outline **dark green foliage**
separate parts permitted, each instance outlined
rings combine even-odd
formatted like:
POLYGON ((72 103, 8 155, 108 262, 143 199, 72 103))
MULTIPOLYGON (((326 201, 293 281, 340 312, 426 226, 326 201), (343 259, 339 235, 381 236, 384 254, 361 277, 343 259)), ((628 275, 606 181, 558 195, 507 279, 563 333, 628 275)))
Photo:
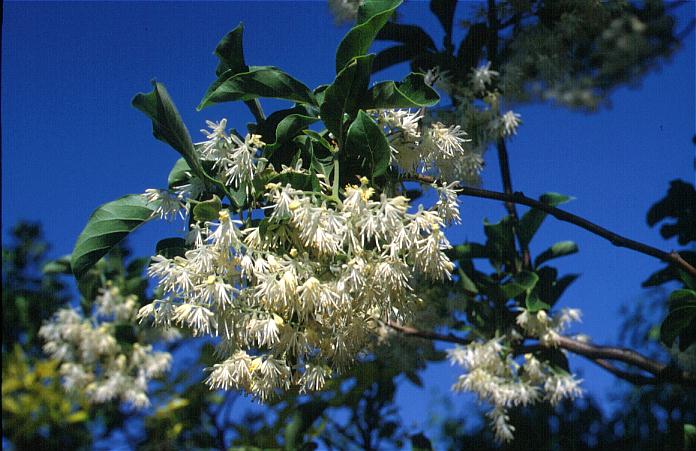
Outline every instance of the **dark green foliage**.
POLYGON ((345 146, 347 151, 339 154, 342 167, 348 169, 347 174, 365 175, 374 178, 384 175, 389 166, 391 155, 389 144, 381 129, 372 118, 362 111, 359 111, 357 117, 348 129, 345 146))
POLYGON ((154 137, 159 140, 168 144, 183 156, 191 171, 201 179, 205 180, 203 168, 196 154, 190 135, 169 95, 164 86, 160 83, 153 81, 153 91, 147 94, 137 94, 132 101, 133 106, 147 115, 152 121, 154 137))
POLYGON ((660 228, 660 233, 664 239, 669 239, 676 236, 680 245, 685 245, 696 240, 696 190, 692 184, 679 180, 673 180, 665 197, 651 207, 647 215, 647 223, 652 227, 659 223, 673 218, 674 222, 664 222, 660 228))
POLYGON ((99 259, 105 255, 135 229, 151 218, 156 206, 148 201, 143 195, 128 195, 103 205, 93 212, 85 228, 77 239, 71 258, 71 265, 73 273, 78 281, 82 281, 87 272, 99 259))
POLYGON ((44 241, 40 225, 34 223, 20 222, 11 229, 9 239, 3 246, 2 261, 2 274, 3 324, 2 349, 3 357, 12 350, 15 344, 21 344, 24 350, 31 355, 39 355, 42 344, 37 334, 42 323, 50 317, 56 309, 66 304, 69 298, 65 286, 59 279, 56 273, 49 270, 47 274, 42 274, 42 269, 47 262, 48 244, 44 241))
POLYGON ((339 73, 354 57, 366 54, 377 34, 392 16, 397 7, 401 4, 402 0, 377 0, 377 1, 364 2, 364 6, 359 9, 357 24, 348 32, 339 45, 336 54, 336 72, 339 73))

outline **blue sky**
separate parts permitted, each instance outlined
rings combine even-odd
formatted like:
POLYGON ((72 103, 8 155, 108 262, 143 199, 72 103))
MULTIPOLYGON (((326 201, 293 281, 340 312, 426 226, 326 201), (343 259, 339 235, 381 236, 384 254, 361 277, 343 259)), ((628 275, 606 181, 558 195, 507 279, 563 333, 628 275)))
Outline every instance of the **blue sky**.
MULTIPOLYGON (((124 195, 166 185, 166 176, 178 154, 152 137, 149 120, 129 105, 134 93, 149 91, 152 77, 165 84, 196 141, 205 120, 225 117, 240 130, 252 119, 243 105, 224 104, 196 113, 195 108, 214 75, 216 60, 211 53, 222 36, 241 21, 245 23, 245 53, 249 65, 277 65, 311 87, 333 80, 335 48, 348 27, 333 26, 326 2, 253 2, 223 3, 128 3, 4 2, 2 47, 2 211, 3 233, 20 218, 43 222, 54 257, 69 253, 88 216, 98 205, 124 195)), ((583 114, 541 104, 519 106, 524 123, 509 147, 514 188, 534 197, 550 190, 576 197, 566 208, 609 229, 663 249, 677 247, 676 241, 666 242, 644 222, 647 208, 665 193, 670 179, 694 180, 694 40, 692 32, 675 56, 635 88, 621 88, 611 96, 612 107, 595 114, 583 114)), ((619 307, 645 295, 639 283, 662 264, 651 257, 620 249, 580 229, 549 219, 531 248, 536 254, 557 241, 571 239, 578 243, 581 253, 558 261, 559 271, 582 273, 580 279, 570 288, 561 305, 582 308, 585 318, 580 330, 601 344, 616 342, 619 307)), ((406 423, 423 425, 432 394, 447 392, 458 371, 441 364, 425 372, 426 388, 418 389, 405 383, 398 397, 406 423)), ((462 225, 451 232, 452 242, 483 239, 482 218, 498 221, 506 212, 501 205, 487 200, 462 199, 462 225)), ((440 41, 441 32, 425 2, 412 0, 401 9, 403 22, 421 24, 440 41)), ((177 226, 159 223, 146 226, 131 241, 138 255, 150 254, 162 233, 177 233, 177 226)), ((607 394, 615 381, 579 358, 571 358, 571 365, 583 372, 587 389, 596 394, 607 394)), ((487 153, 483 187, 500 191, 501 186, 494 152, 487 153)), ((680 8, 680 29, 694 14, 694 2, 680 8)), ((407 70, 402 66, 379 74, 380 78, 401 79, 407 70)), ((284 104, 279 101, 265 103, 267 113, 284 104)))

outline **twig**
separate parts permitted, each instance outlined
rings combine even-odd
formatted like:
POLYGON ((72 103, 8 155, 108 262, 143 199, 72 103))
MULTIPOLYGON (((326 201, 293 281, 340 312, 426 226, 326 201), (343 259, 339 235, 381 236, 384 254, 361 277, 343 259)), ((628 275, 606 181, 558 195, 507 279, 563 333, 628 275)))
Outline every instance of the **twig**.
MULTIPOLYGON (((556 346, 584 357, 615 375, 634 384, 639 385, 670 383, 675 383, 685 386, 696 386, 696 373, 684 371, 651 359, 633 350, 625 348, 602 346, 581 342, 565 336, 558 336, 556 342, 556 346), (628 364, 652 374, 653 378, 625 371, 616 367, 607 360, 619 361, 628 364)), ((446 335, 428 331, 422 331, 409 326, 404 326, 390 322, 386 324, 391 328, 404 335, 414 337, 466 345, 471 343, 471 340, 450 334, 446 335)), ((544 348, 550 348, 555 345, 538 343, 530 345, 523 345, 515 348, 515 353, 519 354, 533 351, 544 348)))
MULTIPOLYGON (((502 181, 505 194, 509 195, 513 195, 511 175, 509 165, 509 160, 504 138, 499 138, 497 141, 497 149, 502 181)), ((505 201, 504 203, 509 215, 511 216, 515 235, 522 251, 523 259, 523 268, 527 269, 531 267, 531 256, 529 248, 519 237, 518 227, 519 219, 515 203, 511 201, 505 201)))
MULTIPOLYGON (((528 197, 521 192, 514 192, 509 194, 460 185, 457 189, 458 194, 473 197, 483 198, 501 201, 508 201, 538 209, 547 213, 559 220, 573 224, 584 229, 609 241, 615 246, 627 248, 678 266, 696 278, 696 269, 679 255, 677 251, 666 252, 646 244, 630 239, 608 230, 583 218, 558 208, 528 197)), ((430 176, 423 175, 409 175, 405 179, 427 184, 443 184, 430 176)))
MULTIPOLYGON (((488 53, 488 58, 494 70, 498 70, 498 33, 500 28, 500 24, 495 0, 488 0, 488 9, 487 13, 489 38, 487 43, 488 53)), ((508 154, 505 141, 502 137, 499 137, 496 144, 500 171, 503 184, 503 191, 510 196, 513 192, 511 175, 508 154)), ((528 246, 520 239, 518 231, 518 225, 519 219, 515 203, 510 201, 505 201, 505 207, 512 219, 513 230, 519 244, 522 255, 522 264, 524 269, 528 269, 531 265, 531 256, 528 246)), ((512 269, 514 273, 520 272, 515 263, 512 269)))
POLYGON ((441 341, 455 343, 465 345, 470 344, 472 340, 465 338, 459 337, 451 333, 447 335, 429 331, 422 331, 409 326, 405 326, 388 321, 387 326, 402 334, 407 336, 420 338, 437 341, 441 341))

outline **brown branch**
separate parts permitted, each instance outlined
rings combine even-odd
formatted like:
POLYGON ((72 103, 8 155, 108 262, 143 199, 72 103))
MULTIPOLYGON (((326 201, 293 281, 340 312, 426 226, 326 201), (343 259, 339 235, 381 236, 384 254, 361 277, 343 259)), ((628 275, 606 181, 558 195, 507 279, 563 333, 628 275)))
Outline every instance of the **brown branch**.
MULTIPOLYGON (((488 40, 487 44, 489 60, 494 70, 498 68, 498 32, 500 26, 498 16, 497 8, 494 0, 488 0, 488 40)), ((499 165, 504 193, 511 195, 513 192, 511 175, 508 154, 504 138, 498 138, 496 145, 497 149, 499 165)), ((515 203, 510 201, 505 201, 504 204, 506 209, 512 220, 515 236, 517 237, 523 257, 523 268, 528 269, 531 263, 530 253, 528 247, 520 240, 517 227, 519 219, 515 203)), ((512 269, 514 273, 519 272, 516 263, 512 269)))
POLYGON ((661 382, 655 377, 650 377, 639 374, 621 370, 613 365, 609 361, 602 359, 587 359, 619 378, 627 381, 634 385, 656 385, 661 382))
MULTIPOLYGON (((696 386, 696 373, 689 372, 680 370, 672 366, 655 361, 633 350, 625 348, 602 346, 581 342, 565 336, 558 336, 556 346, 584 357, 620 378, 637 385, 654 385, 664 383, 675 383, 684 386, 696 386), (654 375, 650 377, 622 370, 614 366, 609 360, 622 362, 640 369, 654 375)), ((418 329, 389 322, 388 326, 403 335, 420 338, 466 345, 472 343, 470 339, 462 338, 452 334, 442 334, 418 329)), ((515 348, 515 353, 520 354, 554 346, 550 344, 539 344, 520 346, 515 348)))
MULTIPOLYGON (((504 138, 497 139, 497 149, 502 181, 505 194, 509 196, 513 195, 511 175, 509 165, 509 159, 504 138)), ((522 254, 523 268, 528 269, 531 267, 531 256, 529 247, 520 240, 518 230, 519 219, 515 203, 511 201, 505 201, 504 204, 509 215, 511 216, 515 235, 519 244, 522 254)))
MULTIPOLYGON (((582 228, 611 242, 614 246, 627 248, 675 265, 681 268, 696 278, 696 269, 679 255, 677 251, 666 252, 654 247, 625 237, 606 229, 583 218, 558 208, 528 197, 521 192, 514 192, 510 194, 461 185, 456 189, 459 195, 503 201, 508 201, 534 208, 544 211, 559 220, 570 223, 582 228)), ((427 184, 443 184, 432 177, 424 175, 409 175, 405 179, 427 184)))
POLYGON ((472 340, 460 337, 453 334, 441 334, 429 331, 424 331, 411 327, 398 324, 389 321, 386 325, 403 335, 437 341, 449 342, 459 344, 466 345, 470 344, 472 340))

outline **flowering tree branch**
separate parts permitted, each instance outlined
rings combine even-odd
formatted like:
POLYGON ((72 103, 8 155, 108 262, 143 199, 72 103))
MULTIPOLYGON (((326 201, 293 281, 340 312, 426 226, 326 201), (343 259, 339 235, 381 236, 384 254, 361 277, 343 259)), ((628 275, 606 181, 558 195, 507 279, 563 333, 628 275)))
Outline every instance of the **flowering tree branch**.
MULTIPOLYGON (((488 15, 489 39, 487 44, 488 50, 488 56, 493 69, 498 69, 498 33, 500 26, 495 1, 493 0, 488 0, 488 15)), ((504 137, 498 137, 496 144, 500 169, 504 192, 509 195, 513 193, 511 174, 507 150, 504 137)), ((529 249, 527 245, 519 239, 517 228, 519 220, 515 203, 511 201, 505 201, 505 206, 513 221, 515 233, 518 239, 522 253, 522 264, 525 269, 530 267, 531 263, 531 257, 529 249)), ((517 272, 517 267, 513 269, 517 272)))
MULTIPOLYGON (((571 223, 605 239, 611 242, 614 246, 627 248, 656 258, 668 263, 674 264, 696 278, 696 268, 683 259, 677 251, 666 252, 652 246, 627 238, 593 223, 586 219, 556 207, 551 206, 540 201, 528 197, 521 192, 505 193, 460 185, 455 189, 459 195, 490 199, 523 205, 541 210, 561 221, 571 223)), ((424 175, 409 175, 405 179, 427 184, 434 184, 443 185, 440 181, 430 176, 424 175)))
MULTIPOLYGON (((557 347, 584 357, 618 377, 636 385, 652 385, 664 383, 675 383, 685 386, 696 386, 696 374, 678 369, 651 359, 633 350, 619 347, 600 346, 575 340, 569 337, 558 335, 555 343, 541 343, 519 346, 514 351, 518 355, 545 348, 557 347), (609 360, 622 362, 636 367, 653 375, 652 377, 622 370, 613 365, 609 360)), ((424 331, 411 327, 390 322, 386 324, 392 329, 406 336, 465 345, 472 343, 470 339, 459 337, 453 334, 444 334, 428 331, 424 331)))

